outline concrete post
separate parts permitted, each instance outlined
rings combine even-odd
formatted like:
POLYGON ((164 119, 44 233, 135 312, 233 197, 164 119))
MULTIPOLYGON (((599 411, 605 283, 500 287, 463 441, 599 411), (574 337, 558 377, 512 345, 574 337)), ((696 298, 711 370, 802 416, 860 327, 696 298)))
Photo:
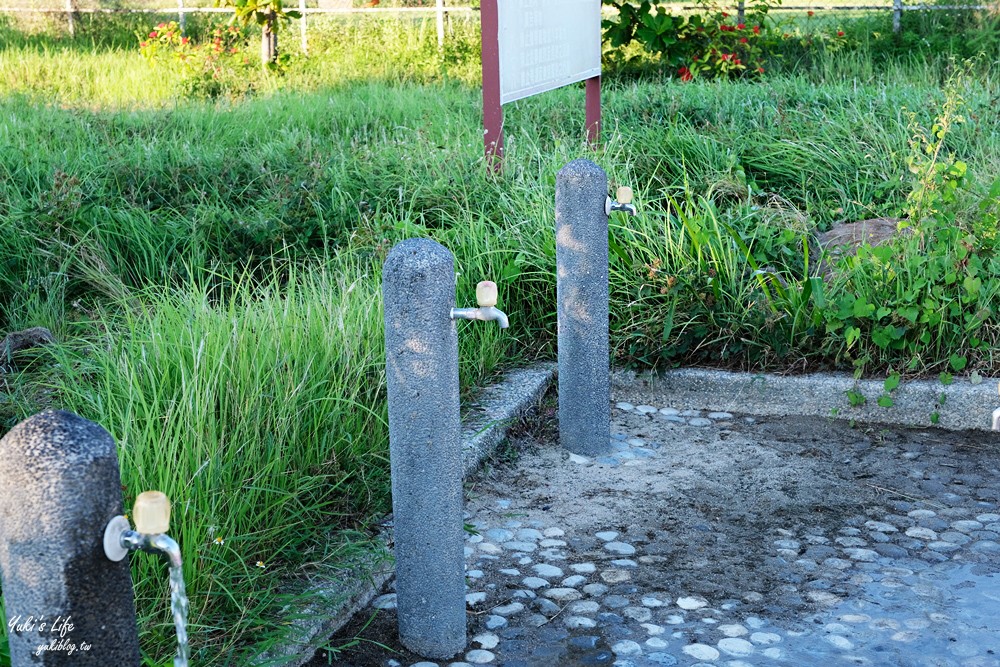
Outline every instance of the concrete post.
POLYGON ((445 247, 428 239, 408 239, 397 244, 389 254, 383 268, 383 289, 395 555, 398 626, 401 642, 412 651, 428 658, 449 659, 466 646, 462 465, 459 405, 458 342, 455 323, 449 317, 455 302, 454 257, 445 247))
POLYGON ((115 563, 106 557, 103 546, 104 529, 111 518, 123 514, 121 485, 115 442, 102 427, 66 411, 45 411, 18 424, 0 442, 0 570, 13 666, 137 667, 140 659, 132 583, 127 559, 115 563))
POLYGON ((608 215, 606 211, 608 179, 604 171, 590 160, 577 160, 565 166, 557 175, 556 196, 556 248, 557 272, 559 426, 561 445, 574 453, 593 456, 610 450, 609 321, 608 215))
POLYGON ((902 0, 893 0, 893 32, 896 34, 900 33, 901 29, 901 19, 903 8, 902 0))

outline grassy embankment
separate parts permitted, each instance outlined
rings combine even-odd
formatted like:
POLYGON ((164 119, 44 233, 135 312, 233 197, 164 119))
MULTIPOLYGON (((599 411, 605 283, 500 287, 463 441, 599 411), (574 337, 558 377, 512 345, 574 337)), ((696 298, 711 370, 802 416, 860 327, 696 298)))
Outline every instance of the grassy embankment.
MULTIPOLYGON (((44 406, 65 407, 103 424, 119 441, 127 504, 141 490, 158 487, 173 497, 192 601, 192 634, 197 664, 228 664, 251 641, 263 646, 283 630, 273 621, 278 583, 294 575, 329 577, 348 554, 365 548, 370 520, 388 509, 379 273, 384 254, 399 239, 420 235, 438 239, 456 254, 459 301, 472 302, 475 281, 495 278, 513 327, 501 335, 492 328, 460 325, 462 386, 471 387, 502 366, 552 354, 554 332, 553 191, 556 171, 572 158, 593 156, 617 182, 636 187, 640 217, 612 220, 612 342, 617 364, 717 363, 748 368, 843 368, 876 373, 998 369, 996 220, 988 190, 1000 164, 996 69, 985 63, 945 94, 949 65, 945 56, 882 57, 860 32, 857 48, 834 53, 788 53, 763 82, 681 83, 654 74, 613 76, 607 81, 605 146, 595 155, 582 146, 582 94, 573 87, 511 105, 507 115, 508 163, 503 176, 493 177, 482 166, 475 28, 456 23, 445 57, 437 56, 433 25, 365 20, 316 37, 312 54, 283 78, 254 77, 251 95, 218 101, 176 100, 186 85, 177 69, 151 69, 122 31, 86 33, 74 42, 5 32, 0 59, 0 331, 46 325, 62 342, 0 377, 0 424, 5 428, 44 406), (812 234, 834 222, 908 213, 919 233, 889 252, 846 263, 833 281, 818 281, 812 234), (914 122, 928 128, 960 94, 967 122, 953 127, 935 164, 961 159, 969 169, 956 201, 913 197, 914 122)), ((133 560, 144 647, 151 664, 162 664, 172 651, 163 571, 148 558, 133 560)), ((934 165, 917 161, 927 171, 919 193, 938 192, 934 165)))

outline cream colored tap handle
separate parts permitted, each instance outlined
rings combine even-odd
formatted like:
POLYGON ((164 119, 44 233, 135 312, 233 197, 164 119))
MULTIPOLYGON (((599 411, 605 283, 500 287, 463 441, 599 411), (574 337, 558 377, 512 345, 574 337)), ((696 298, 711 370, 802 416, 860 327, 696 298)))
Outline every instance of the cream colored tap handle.
POLYGON ((619 204, 627 205, 632 203, 633 199, 633 191, 630 187, 624 186, 620 186, 616 192, 616 199, 619 204))
POLYGON ((147 491, 138 495, 133 506, 133 515, 136 531, 141 534, 152 534, 165 533, 169 531, 170 501, 166 495, 158 491, 147 491))
POLYGON ((489 281, 483 281, 477 284, 476 291, 477 302, 479 307, 492 307, 496 306, 498 298, 498 289, 496 283, 489 281))

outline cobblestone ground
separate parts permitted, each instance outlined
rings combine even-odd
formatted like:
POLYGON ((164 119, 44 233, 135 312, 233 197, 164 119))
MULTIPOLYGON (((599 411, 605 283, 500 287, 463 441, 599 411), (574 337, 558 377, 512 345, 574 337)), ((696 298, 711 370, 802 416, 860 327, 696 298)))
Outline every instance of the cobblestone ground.
POLYGON ((469 484, 466 556, 470 640, 466 652, 449 661, 426 662, 398 647, 394 635, 394 592, 387 592, 372 603, 380 611, 364 630, 356 623, 338 641, 362 637, 358 650, 344 650, 318 664, 416 667, 614 665, 619 667, 817 665, 1000 667, 1000 435, 860 427, 830 420, 794 418, 757 419, 726 413, 705 413, 619 401, 613 409, 611 452, 595 459, 572 455, 559 447, 550 425, 520 439, 516 461, 495 464, 469 484))

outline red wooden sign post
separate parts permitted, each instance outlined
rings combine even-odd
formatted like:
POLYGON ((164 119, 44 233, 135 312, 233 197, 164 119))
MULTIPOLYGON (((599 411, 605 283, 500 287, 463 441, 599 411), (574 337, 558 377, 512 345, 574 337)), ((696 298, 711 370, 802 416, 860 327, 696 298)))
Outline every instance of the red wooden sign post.
POLYGON ((547 0, 543 10, 537 0, 481 0, 481 19, 484 143, 487 162, 495 172, 501 168, 504 151, 502 107, 504 103, 580 81, 585 81, 586 99, 586 130, 589 143, 595 147, 599 143, 601 124, 600 28, 600 0, 547 0), (501 1, 507 14, 501 17, 501 1), (545 20, 561 25, 545 25, 545 20), (564 28, 562 22, 573 23, 564 28))

